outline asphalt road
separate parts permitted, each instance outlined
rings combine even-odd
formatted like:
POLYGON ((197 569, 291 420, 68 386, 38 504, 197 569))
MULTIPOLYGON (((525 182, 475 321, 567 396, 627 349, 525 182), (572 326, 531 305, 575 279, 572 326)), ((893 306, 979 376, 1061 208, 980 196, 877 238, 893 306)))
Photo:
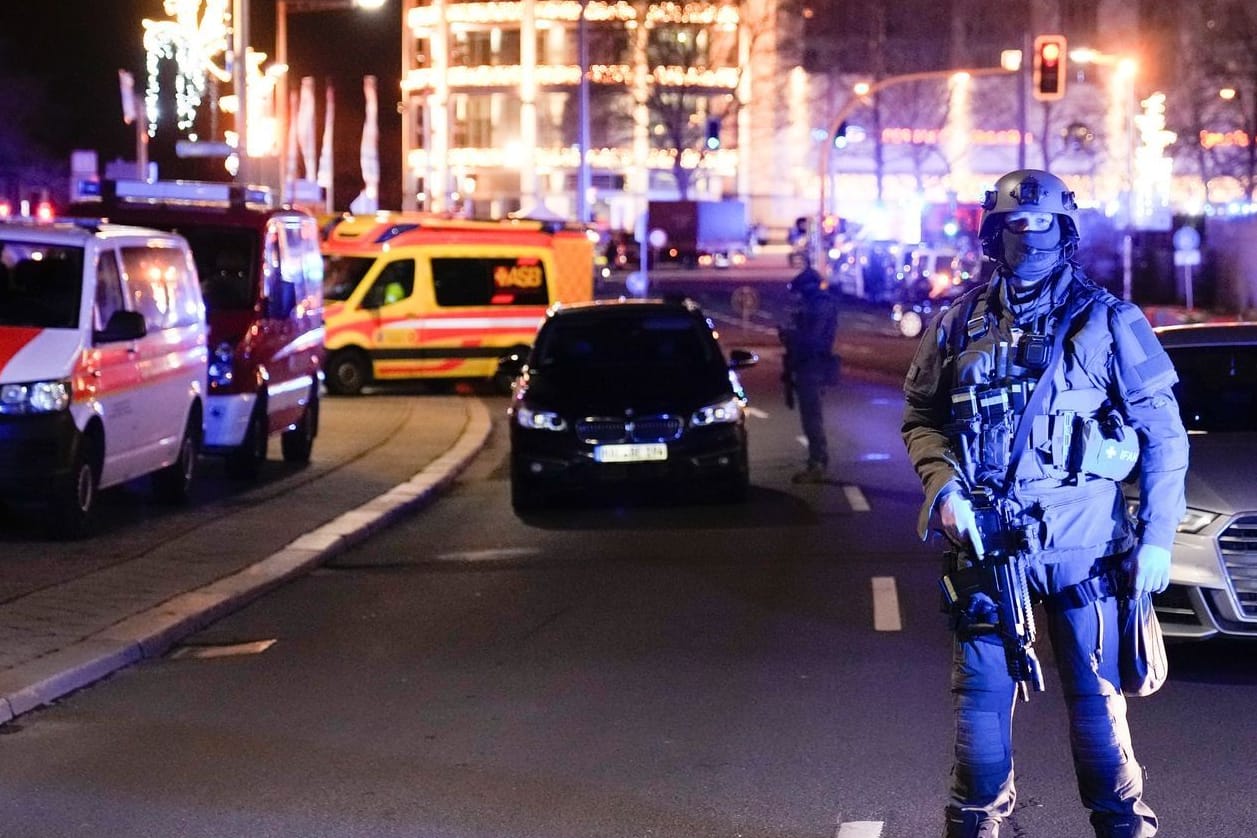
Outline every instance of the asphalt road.
MULTIPOLYGON (((788 480, 803 458, 795 416, 780 407, 775 354, 766 345, 762 364, 744 376, 752 401, 752 496, 738 507, 648 497, 591 499, 522 521, 509 511, 501 398, 487 399, 498 423, 485 450, 442 500, 152 660, 4 727, 0 743, 0 832, 8 836, 421 836, 425 838, 735 838, 914 838, 937 834, 949 752, 948 639, 937 610, 935 553, 910 534, 920 494, 897 437, 900 396, 894 383, 851 375, 829 405, 835 468, 831 484, 797 487, 788 480)), ((1174 654, 1171 684, 1155 699, 1133 702, 1131 719, 1138 756, 1148 769, 1150 801, 1163 815, 1166 836, 1248 835, 1257 832, 1257 816, 1248 802, 1254 773, 1249 719, 1257 687, 1252 655, 1218 647, 1174 654)), ((1072 779, 1059 685, 1048 663, 1049 692, 1018 708, 1019 806, 1007 832, 1020 838, 1068 838, 1089 833, 1072 779)), ((386 395, 359 401, 364 434, 386 395)))

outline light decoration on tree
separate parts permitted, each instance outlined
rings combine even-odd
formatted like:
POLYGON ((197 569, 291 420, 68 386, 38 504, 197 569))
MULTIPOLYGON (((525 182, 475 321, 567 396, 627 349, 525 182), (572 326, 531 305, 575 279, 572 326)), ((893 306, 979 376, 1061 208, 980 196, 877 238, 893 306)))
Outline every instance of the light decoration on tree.
POLYGON ((225 65, 229 54, 230 24, 229 0, 165 0, 162 7, 171 20, 143 20, 147 76, 145 106, 149 135, 155 137, 159 115, 159 73, 162 60, 172 60, 176 66, 175 86, 176 124, 180 130, 187 131, 193 127, 197 111, 204 97, 210 75, 224 83, 231 80, 231 72, 225 65), (222 59, 223 66, 215 62, 222 59))

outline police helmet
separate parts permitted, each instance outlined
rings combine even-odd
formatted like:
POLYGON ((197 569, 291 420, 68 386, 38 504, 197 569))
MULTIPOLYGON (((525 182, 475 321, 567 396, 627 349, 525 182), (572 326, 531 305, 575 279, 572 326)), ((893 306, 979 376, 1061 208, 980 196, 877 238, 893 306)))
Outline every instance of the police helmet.
POLYGON ((979 234, 984 253, 991 258, 998 258, 1002 252, 1000 237, 1004 215, 1019 211, 1052 213, 1057 217, 1067 253, 1072 253, 1079 240, 1078 209, 1074 194, 1059 177, 1042 170, 1024 169, 1011 172, 998 179, 994 189, 986 192, 979 234))
POLYGON ((823 284, 823 278, 818 271, 809 266, 802 270, 787 284, 787 291, 798 293, 809 293, 821 288, 823 284))

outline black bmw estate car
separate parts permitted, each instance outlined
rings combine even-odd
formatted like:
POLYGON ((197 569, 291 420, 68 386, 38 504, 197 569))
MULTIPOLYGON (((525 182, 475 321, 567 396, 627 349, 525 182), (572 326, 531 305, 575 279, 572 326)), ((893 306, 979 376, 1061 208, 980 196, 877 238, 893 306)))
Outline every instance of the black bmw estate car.
POLYGON ((509 410, 511 498, 517 512, 540 508, 564 491, 617 483, 687 485, 713 489, 726 500, 741 500, 748 490, 749 478, 745 417, 746 397, 735 370, 755 364, 759 359, 747 350, 732 350, 726 358, 711 322, 692 301, 626 299, 555 306, 548 312, 526 357, 514 356, 501 360, 501 374, 515 378, 509 410))

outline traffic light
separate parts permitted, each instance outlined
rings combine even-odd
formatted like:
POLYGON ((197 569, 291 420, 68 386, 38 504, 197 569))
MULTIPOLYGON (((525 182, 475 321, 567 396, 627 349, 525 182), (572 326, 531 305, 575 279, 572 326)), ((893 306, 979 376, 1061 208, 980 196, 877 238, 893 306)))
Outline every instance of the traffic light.
POLYGON ((1034 42, 1034 97, 1040 101, 1054 101, 1063 98, 1066 84, 1066 38, 1062 35, 1039 35, 1034 42))
POLYGON ((707 128, 705 144, 706 149, 713 151, 719 149, 721 145, 720 133, 721 121, 718 117, 709 117, 707 120, 707 128))

